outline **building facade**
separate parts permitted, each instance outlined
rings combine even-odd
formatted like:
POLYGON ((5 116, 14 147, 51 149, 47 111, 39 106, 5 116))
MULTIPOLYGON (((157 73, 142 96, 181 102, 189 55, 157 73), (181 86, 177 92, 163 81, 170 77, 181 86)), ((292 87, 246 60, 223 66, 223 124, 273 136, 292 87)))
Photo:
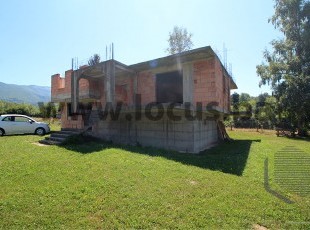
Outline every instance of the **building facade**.
POLYGON ((151 146, 185 152, 197 153, 206 149, 215 144, 219 141, 219 135, 218 122, 222 121, 230 112, 230 90, 238 87, 211 47, 205 47, 128 66, 112 59, 97 64, 93 66, 83 66, 76 70, 66 70, 64 78, 57 74, 51 76, 52 90, 52 101, 61 104, 61 128, 80 129, 87 129, 89 134, 100 138, 118 143, 147 146, 151 146))

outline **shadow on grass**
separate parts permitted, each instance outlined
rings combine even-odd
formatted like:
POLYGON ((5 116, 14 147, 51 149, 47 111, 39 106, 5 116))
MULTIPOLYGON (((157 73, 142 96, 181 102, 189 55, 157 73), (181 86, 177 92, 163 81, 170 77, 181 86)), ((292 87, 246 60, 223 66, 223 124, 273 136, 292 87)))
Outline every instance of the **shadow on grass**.
POLYGON ((224 142, 208 150, 204 151, 199 154, 181 153, 175 151, 159 149, 151 147, 144 147, 115 144, 88 137, 78 137, 76 140, 70 141, 62 145, 63 148, 83 154, 87 154, 111 148, 125 150, 135 154, 141 154, 153 157, 161 157, 188 165, 199 167, 204 169, 208 169, 241 176, 246 165, 250 149, 252 142, 260 142, 260 140, 235 140, 228 142, 224 142))
POLYGON ((295 136, 296 137, 286 136, 282 136, 277 138, 284 138, 292 140, 301 141, 306 141, 310 142, 310 137, 309 136, 305 137, 295 136))

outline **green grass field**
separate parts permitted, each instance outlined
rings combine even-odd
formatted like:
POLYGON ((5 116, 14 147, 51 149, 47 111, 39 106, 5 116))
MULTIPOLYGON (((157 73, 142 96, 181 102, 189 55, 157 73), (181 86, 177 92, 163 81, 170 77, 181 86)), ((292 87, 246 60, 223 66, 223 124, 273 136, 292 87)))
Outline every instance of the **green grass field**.
POLYGON ((0 138, 0 229, 41 228, 85 229, 100 228, 104 229, 119 228, 180 228, 187 229, 208 228, 227 229, 254 228, 259 225, 272 229, 310 229, 310 195, 302 196, 283 189, 274 182, 273 169, 274 154, 286 146, 294 146, 310 155, 310 140, 300 140, 277 137, 273 133, 263 134, 254 132, 232 131, 228 134, 236 140, 221 145, 199 155, 182 154, 174 152, 149 148, 120 146, 88 140, 85 144, 68 144, 64 146, 40 146, 36 144, 42 137, 31 135, 5 136, 0 138), (269 160, 269 181, 271 188, 292 200, 294 204, 288 204, 265 190, 264 185, 264 162, 267 156, 269 160))

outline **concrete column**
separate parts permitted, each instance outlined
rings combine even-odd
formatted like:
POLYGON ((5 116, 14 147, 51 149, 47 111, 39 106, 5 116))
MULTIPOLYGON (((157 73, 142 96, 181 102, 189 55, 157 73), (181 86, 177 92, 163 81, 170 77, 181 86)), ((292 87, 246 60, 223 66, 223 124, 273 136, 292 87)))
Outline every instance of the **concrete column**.
POLYGON ((112 60, 110 63, 110 82, 111 80, 110 86, 111 98, 111 102, 114 103, 115 101, 115 63, 113 59, 112 60))
POLYGON ((105 74, 104 81, 104 87, 105 89, 104 88, 106 102, 111 102, 110 85, 110 79, 109 68, 110 66, 108 61, 105 65, 105 71, 104 69, 105 74))
POLYGON ((106 98, 106 102, 110 102, 114 103, 115 93, 115 65, 113 60, 111 60, 107 62, 105 68, 105 74, 104 81, 106 98))
POLYGON ((71 81, 71 109, 72 113, 76 113, 77 112, 79 92, 79 75, 76 70, 72 72, 71 81))
POLYGON ((135 75, 133 77, 133 96, 132 94, 133 98, 133 104, 136 105, 136 98, 138 87, 137 89, 138 84, 137 86, 138 82, 138 75, 136 72, 135 75))
POLYGON ((193 80, 193 64, 191 63, 185 63, 187 64, 183 64, 183 103, 186 102, 194 103, 193 102, 194 87, 193 80))

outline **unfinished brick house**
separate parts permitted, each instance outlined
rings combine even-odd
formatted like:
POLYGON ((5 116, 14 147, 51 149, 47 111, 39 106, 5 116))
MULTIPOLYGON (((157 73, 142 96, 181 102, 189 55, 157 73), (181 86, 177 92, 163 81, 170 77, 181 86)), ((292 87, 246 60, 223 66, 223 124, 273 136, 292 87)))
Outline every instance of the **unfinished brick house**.
POLYGON ((92 66, 85 66, 75 70, 66 70, 64 79, 58 74, 51 76, 52 90, 52 101, 61 103, 61 124, 62 128, 83 130, 87 129, 89 134, 100 138, 118 143, 147 146, 151 146, 185 152, 197 153, 204 150, 217 143, 220 137, 219 133, 218 122, 223 120, 230 112, 230 90, 238 87, 210 46, 181 53, 128 66, 112 59, 92 66), (114 117, 106 112, 114 108, 114 117))

